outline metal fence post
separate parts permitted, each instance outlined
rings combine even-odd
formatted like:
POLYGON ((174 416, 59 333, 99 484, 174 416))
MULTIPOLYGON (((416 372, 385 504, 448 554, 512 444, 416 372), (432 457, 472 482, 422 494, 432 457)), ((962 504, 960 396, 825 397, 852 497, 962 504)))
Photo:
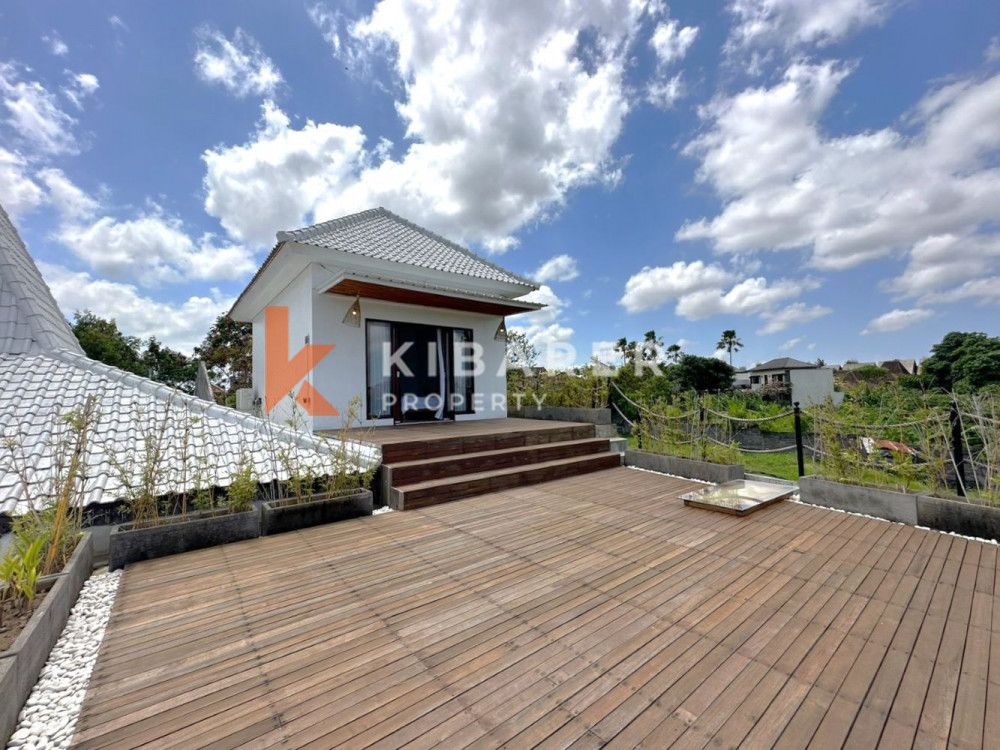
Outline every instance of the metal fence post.
POLYGON ((960 497, 966 497, 965 484, 965 463, 963 434, 959 409, 957 401, 953 400, 951 406, 950 420, 951 426, 951 449, 956 475, 956 485, 955 490, 960 497))
POLYGON ((798 471, 798 477, 805 476, 804 451, 801 418, 800 402, 794 402, 794 424, 798 471))

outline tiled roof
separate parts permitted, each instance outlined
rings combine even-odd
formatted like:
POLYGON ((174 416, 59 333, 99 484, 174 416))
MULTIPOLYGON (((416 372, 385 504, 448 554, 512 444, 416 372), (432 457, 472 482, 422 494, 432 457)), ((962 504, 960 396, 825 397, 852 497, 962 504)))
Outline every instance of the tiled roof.
POLYGON ((516 284, 532 289, 536 288, 535 284, 484 259, 457 244, 412 223, 380 207, 301 229, 277 233, 279 241, 292 241, 377 259, 494 281, 516 284))
POLYGON ((63 348, 82 354, 82 349, 4 209, 0 205, 0 353, 25 354, 37 353, 56 348, 63 348))
MULTIPOLYGON (((136 486, 148 437, 154 439, 163 456, 156 494, 176 492, 195 486, 198 461, 210 471, 206 479, 216 486, 227 486, 243 455, 252 456, 260 482, 285 478, 279 457, 283 452, 319 469, 329 469, 341 445, 244 413, 190 396, 148 379, 87 359, 6 213, 0 205, 0 513, 20 513, 27 508, 26 488, 35 504, 50 494, 54 478, 60 474, 69 432, 65 416, 92 403, 97 420, 88 434, 82 495, 84 504, 120 500, 129 485, 136 486)), ((345 453, 355 464, 368 468, 378 459, 377 448, 353 441, 345 453)))
POLYGON ((756 371, 791 369, 796 369, 817 368, 816 364, 801 361, 793 358, 786 357, 771 360, 752 368, 751 372, 756 371))
MULTIPOLYGON (((3 385, 0 424, 0 512, 23 512, 26 506, 24 478, 31 484, 31 495, 37 500, 49 495, 63 449, 58 446, 69 437, 64 417, 75 409, 85 408, 92 397, 96 423, 88 435, 83 503, 111 502, 125 496, 128 485, 138 486, 148 437, 162 450, 162 476, 157 485, 157 495, 193 488, 198 465, 206 467, 211 485, 227 486, 243 455, 252 456, 260 482, 286 478, 280 458, 282 452, 297 455, 298 459, 321 469, 331 467, 338 443, 326 444, 323 439, 212 403, 62 349, 39 355, 0 355, 0 381, 3 385), (121 466, 127 466, 124 483, 121 466)), ((362 466, 372 466, 379 456, 376 447, 352 442, 347 453, 362 466)))

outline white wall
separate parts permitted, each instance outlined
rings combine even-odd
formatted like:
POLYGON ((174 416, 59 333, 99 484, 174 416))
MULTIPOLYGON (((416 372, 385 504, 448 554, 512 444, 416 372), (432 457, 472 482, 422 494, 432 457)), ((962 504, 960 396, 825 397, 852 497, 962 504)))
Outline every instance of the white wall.
POLYGON ((822 404, 830 397, 837 406, 843 401, 843 394, 834 391, 833 371, 825 368, 816 369, 794 369, 790 371, 790 378, 792 389, 792 400, 799 402, 802 407, 822 404))
MULTIPOLYGON (((312 308, 313 344, 335 344, 335 349, 313 369, 311 383, 326 399, 343 414, 350 399, 360 395, 363 403, 363 417, 367 415, 365 323, 368 319, 416 323, 448 327, 472 328, 474 342, 484 346, 485 373, 475 375, 475 392, 484 396, 475 414, 455 416, 457 420, 507 417, 506 403, 494 403, 493 393, 506 397, 505 343, 493 340, 502 317, 498 316, 361 299, 362 321, 360 329, 347 326, 341 322, 355 299, 349 297, 320 293, 314 295, 312 308)), ((316 417, 313 421, 313 429, 336 429, 342 425, 341 417, 316 417)), ((369 421, 364 424, 391 425, 392 419, 369 421)))
MULTIPOLYGON (((294 279, 270 302, 268 306, 287 306, 289 310, 289 360, 305 345, 305 337, 312 334, 312 278, 311 267, 307 267, 294 279)), ((265 365, 265 343, 264 339, 265 315, 263 310, 253 321, 253 387, 260 399, 265 399, 266 390, 265 365)), ((285 423, 293 416, 292 407, 294 402, 286 396, 270 413, 271 418, 280 423, 285 423)), ((313 430, 312 418, 299 407, 297 418, 302 429, 313 430)), ((310 375, 294 386, 297 393, 305 379, 316 385, 310 375)))

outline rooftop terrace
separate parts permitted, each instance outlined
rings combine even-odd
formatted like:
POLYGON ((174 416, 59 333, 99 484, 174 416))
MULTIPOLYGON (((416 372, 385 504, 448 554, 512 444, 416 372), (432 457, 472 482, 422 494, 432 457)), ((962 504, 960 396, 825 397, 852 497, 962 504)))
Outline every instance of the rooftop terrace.
POLYGON ((75 747, 133 747, 146 743, 193 747, 476 746, 690 746, 909 746, 914 743, 977 748, 1000 727, 1000 608, 996 607, 996 546, 785 501, 743 518, 683 506, 678 497, 695 483, 621 468, 416 510, 382 515, 136 564, 126 571, 75 736, 75 747))

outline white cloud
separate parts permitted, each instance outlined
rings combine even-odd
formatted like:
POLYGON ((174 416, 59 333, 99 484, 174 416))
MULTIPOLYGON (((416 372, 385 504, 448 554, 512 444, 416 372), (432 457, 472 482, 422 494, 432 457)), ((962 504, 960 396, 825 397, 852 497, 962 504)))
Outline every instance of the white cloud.
POLYGON ((132 220, 118 220, 107 215, 91 222, 69 222, 60 227, 57 234, 59 240, 75 254, 96 270, 113 278, 134 278, 146 287, 187 280, 238 280, 255 270, 252 254, 239 245, 216 245, 212 236, 207 234, 196 240, 188 235, 179 219, 166 215, 154 205, 151 210, 132 220))
POLYGON ((550 351, 551 347, 561 344, 569 344, 575 331, 563 323, 562 318, 569 303, 562 299, 548 286, 543 284, 540 288, 521 298, 527 301, 545 304, 546 307, 534 312, 523 313, 511 318, 509 324, 511 329, 525 333, 529 341, 538 349, 540 356, 540 364, 547 367, 553 367, 565 365, 557 351, 550 351))
POLYGON ((689 263, 678 261, 668 267, 645 267, 626 282, 625 293, 619 301, 629 312, 642 312, 675 300, 675 314, 691 320, 698 320, 717 315, 760 315, 769 313, 779 304, 799 296, 804 291, 817 288, 818 283, 811 279, 781 279, 772 282, 763 277, 746 278, 737 282, 738 276, 716 264, 709 265, 699 260, 689 263))
POLYGON ((620 356, 615 350, 616 342, 612 341, 594 341, 591 347, 591 359, 595 358, 600 362, 607 365, 612 365, 621 360, 620 356))
POLYGON ((275 64, 263 51, 255 38, 237 26, 231 41, 218 29, 206 25, 198 28, 195 32, 197 43, 194 59, 195 69, 199 77, 207 83, 221 85, 234 95, 241 98, 251 95, 272 97, 283 82, 283 77, 275 64))
POLYGON ((833 312, 832 308, 819 305, 810 306, 800 301, 775 310, 764 313, 761 317, 767 321, 766 325, 757 331, 757 335, 766 335, 784 330, 793 325, 800 325, 810 322, 833 312))
POLYGON ((914 309, 895 309, 870 321, 865 329, 861 331, 862 336, 872 333, 882 333, 899 331, 933 316, 933 311, 928 309, 916 308, 914 309))
POLYGON ((535 271, 532 277, 536 282, 543 283, 553 281, 568 281, 579 277, 579 271, 576 259, 567 254, 561 254, 546 261, 535 271))
POLYGON ((685 93, 682 73, 669 74, 668 70, 675 63, 684 58, 698 36, 699 28, 694 26, 681 27, 677 20, 664 18, 655 27, 649 42, 656 56, 656 70, 646 89, 646 100, 662 110, 670 109, 685 93))
POLYGON ((778 351, 782 351, 783 352, 791 350, 797 346, 803 341, 803 337, 795 337, 786 341, 777 347, 778 351))
POLYGON ((731 50, 754 45, 781 45, 789 48, 800 45, 811 44, 822 46, 838 41, 861 28, 881 23, 888 14, 891 4, 890 0, 732 0, 727 7, 735 22, 726 45, 731 50))
POLYGON ((77 73, 67 70, 65 72, 69 79, 69 83, 61 89, 63 94, 79 109, 83 109, 83 100, 95 93, 99 87, 99 83, 98 79, 95 75, 87 73, 77 73))
POLYGON ((38 172, 38 178, 46 187, 48 200, 56 209, 64 220, 76 220, 90 218, 100 207, 98 202, 74 184, 61 169, 48 168, 38 172))
POLYGON ((355 24, 340 10, 332 10, 322 3, 317 3, 307 8, 307 13, 314 24, 330 47, 335 58, 343 62, 349 73, 357 75, 370 73, 370 54, 369 45, 352 35, 351 30, 355 24))
POLYGON ((934 298, 941 299, 941 289, 955 285, 964 285, 965 294, 950 295, 957 299, 973 296, 998 297, 997 288, 988 289, 977 283, 986 274, 997 268, 997 262, 1000 258, 1000 234, 959 237, 950 233, 928 237, 914 244, 909 254, 909 262, 901 275, 887 282, 884 286, 902 298, 920 297, 920 302, 927 302, 934 298), (982 295, 969 293, 976 289, 981 289, 982 295))
POLYGON ((645 17, 645 3, 617 0, 576 7, 561 3, 533 3, 522 7, 500 0, 470 4, 457 14, 451 5, 404 0, 382 0, 367 17, 349 26, 350 37, 371 54, 385 51, 401 86, 396 108, 405 126, 409 147, 396 159, 362 151, 363 135, 358 127, 308 123, 301 130, 272 121, 245 145, 207 152, 206 208, 237 235, 261 243, 277 229, 300 225, 303 219, 320 221, 380 204, 459 242, 476 243, 497 252, 517 244, 513 234, 529 222, 545 219, 561 207, 571 189, 597 183, 613 184, 622 174, 611 152, 630 107, 625 77, 630 51, 645 17), (340 132, 340 148, 301 152, 301 132, 340 132), (276 207, 255 195, 247 202, 243 183, 266 185, 280 196, 276 207), (320 186, 293 197, 303 183, 320 186), (238 173, 239 183, 218 177, 238 173))
POLYGON ((249 142, 240 146, 222 147, 206 151, 202 157, 206 165, 204 184, 206 192, 205 211, 218 218, 231 236, 256 245, 274 244, 276 231, 298 228, 311 221, 317 206, 326 196, 342 194, 352 182, 358 166, 364 158, 364 136, 360 128, 308 121, 299 129, 291 128, 289 118, 271 102, 265 102, 262 108, 262 118, 257 132, 249 142))
POLYGON ((67 55, 69 51, 68 45, 62 39, 58 32, 53 31, 49 34, 43 35, 42 40, 48 47, 51 54, 62 57, 67 55))
POLYGON ((0 103, 7 113, 6 122, 26 145, 44 155, 72 154, 79 151, 73 129, 76 121, 60 108, 56 96, 37 81, 24 80, 23 75, 33 72, 28 68, 12 63, 0 62, 0 103))
POLYGON ((107 20, 112 27, 116 31, 120 30, 129 31, 129 28, 123 20, 119 16, 115 15, 110 15, 107 20))
POLYGON ((744 279, 727 291, 720 289, 708 289, 695 292, 679 298, 674 312, 690 320, 698 320, 717 315, 755 315, 765 313, 781 303, 799 296, 804 290, 815 288, 814 283, 808 280, 781 279, 771 282, 762 277, 744 279))
POLYGON ((1000 59, 1000 36, 995 36, 991 38, 988 46, 984 53, 984 56, 987 62, 992 62, 1000 59))
MULTIPOLYGON (((707 239, 719 250, 738 254, 759 249, 810 249, 810 264, 823 269, 844 269, 899 250, 909 251, 913 264, 894 286, 901 292, 926 284, 933 274, 922 276, 921 244, 942 234, 963 238, 963 260, 986 260, 991 241, 978 235, 997 217, 996 195, 1000 194, 1000 172, 996 159, 1000 146, 1000 75, 982 80, 964 79, 930 91, 907 118, 913 134, 908 136, 892 128, 836 137, 824 135, 819 122, 849 69, 830 61, 820 65, 794 64, 776 86, 748 89, 734 96, 718 98, 701 110, 709 129, 689 144, 684 152, 700 159, 698 179, 712 187, 725 205, 716 217, 686 223, 676 236, 681 240, 707 239)), ((938 274, 939 283, 946 283, 949 273, 938 274)))
POLYGON ((690 26, 681 28, 678 20, 664 20, 657 25, 650 39, 650 45, 655 52, 658 64, 664 66, 669 65, 684 58, 697 37, 699 28, 690 26))
POLYGON ((628 279, 623 297, 618 302, 630 312, 640 312, 658 307, 666 303, 703 290, 720 290, 726 284, 734 280, 733 274, 716 264, 706 264, 700 260, 689 263, 678 261, 668 267, 645 267, 628 279))
POLYGON ((981 304, 1000 304, 1000 295, 997 290, 1000 289, 1000 276, 987 277, 971 279, 955 287, 946 290, 924 294, 918 302, 925 304, 951 303, 967 299, 976 300, 981 304))
POLYGON ((19 154, 0 147, 0 201, 7 212, 14 218, 28 214, 46 200, 44 192, 27 174, 27 164, 23 157, 19 154))
POLYGON ((153 336, 173 348, 189 353, 199 344, 217 316, 230 308, 233 300, 212 289, 212 297, 194 296, 180 303, 163 302, 142 295, 134 285, 93 278, 85 272, 76 272, 61 266, 39 262, 40 270, 62 310, 69 316, 76 311, 89 310, 102 317, 115 319, 123 332, 143 338, 153 336))
POLYGON ((678 100, 684 96, 685 90, 682 75, 678 73, 672 77, 653 80, 648 84, 646 97, 648 102, 661 109, 666 110, 672 108, 678 100))

